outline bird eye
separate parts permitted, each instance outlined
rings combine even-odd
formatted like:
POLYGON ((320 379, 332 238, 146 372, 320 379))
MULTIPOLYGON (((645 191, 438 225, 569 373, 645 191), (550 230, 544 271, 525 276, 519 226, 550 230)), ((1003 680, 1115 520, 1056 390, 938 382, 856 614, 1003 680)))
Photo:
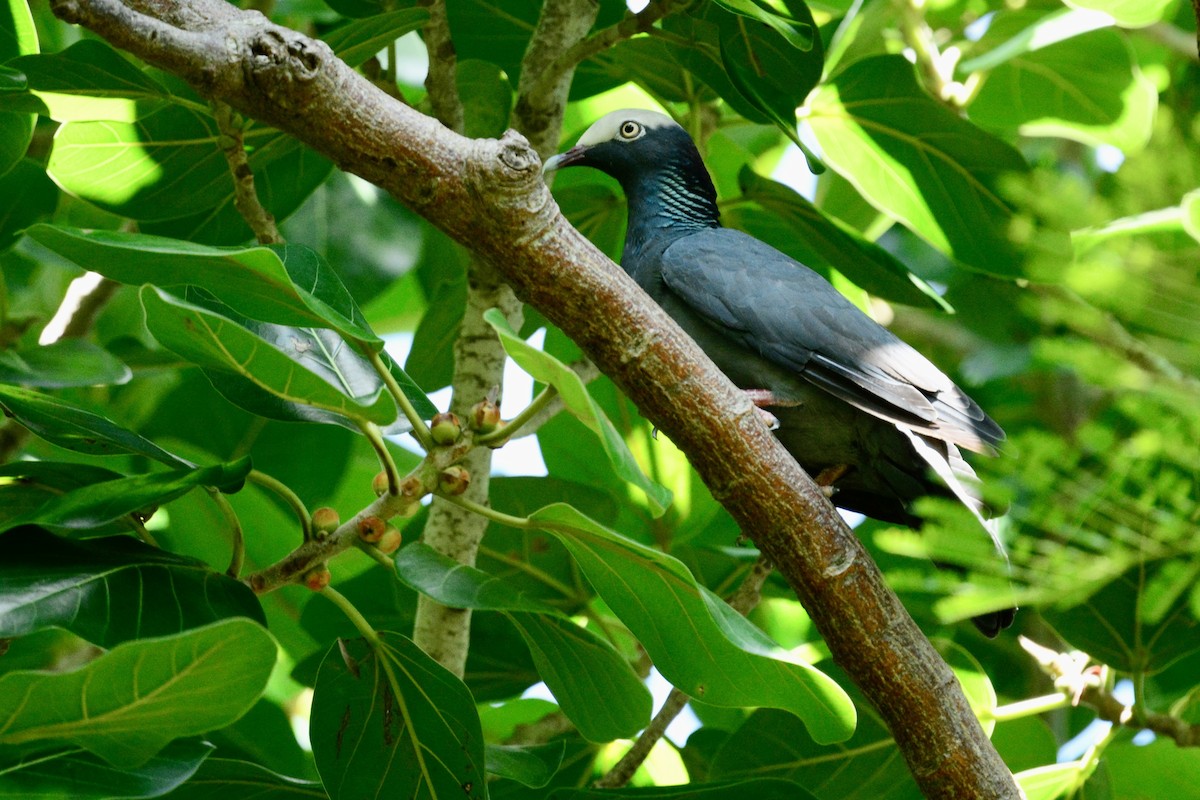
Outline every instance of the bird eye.
POLYGON ((622 139, 629 140, 633 140, 640 137, 643 132, 643 127, 638 123, 634 121, 625 121, 621 126, 619 130, 619 134, 622 139))

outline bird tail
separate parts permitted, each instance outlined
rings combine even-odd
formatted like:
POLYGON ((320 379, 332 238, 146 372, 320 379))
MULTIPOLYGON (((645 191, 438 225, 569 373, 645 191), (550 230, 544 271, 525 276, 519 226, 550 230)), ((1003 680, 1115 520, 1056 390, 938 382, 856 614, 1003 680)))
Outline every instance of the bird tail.
MULTIPOLYGON (((930 467, 947 489, 973 514, 990 537, 997 553, 1002 560, 1007 571, 1012 572, 1008 555, 999 531, 999 520, 988 516, 986 506, 979 492, 979 478, 954 444, 918 433, 897 424, 898 429, 909 439, 915 450, 930 467)), ((991 638, 1012 624, 1016 608, 1010 608, 977 616, 971 619, 981 632, 991 638)))

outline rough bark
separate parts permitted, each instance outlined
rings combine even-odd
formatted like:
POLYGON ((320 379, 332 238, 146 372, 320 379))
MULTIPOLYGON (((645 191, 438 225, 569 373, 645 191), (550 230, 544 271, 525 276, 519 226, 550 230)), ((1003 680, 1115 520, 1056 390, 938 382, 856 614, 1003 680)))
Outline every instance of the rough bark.
POLYGON ((1015 782, 976 721, 952 673, 913 622, 868 555, 812 481, 774 439, 746 398, 630 279, 564 220, 541 180, 539 158, 520 136, 511 133, 500 140, 467 140, 386 96, 332 56, 327 46, 217 0, 129 0, 58 0, 53 9, 63 19, 83 24, 116 45, 189 81, 201 93, 284 130, 333 159, 339 166, 381 186, 488 262, 529 302, 562 328, 686 454, 718 499, 784 575, 812 617, 837 660, 886 719, 922 791, 930 798, 1019 798, 1015 782))

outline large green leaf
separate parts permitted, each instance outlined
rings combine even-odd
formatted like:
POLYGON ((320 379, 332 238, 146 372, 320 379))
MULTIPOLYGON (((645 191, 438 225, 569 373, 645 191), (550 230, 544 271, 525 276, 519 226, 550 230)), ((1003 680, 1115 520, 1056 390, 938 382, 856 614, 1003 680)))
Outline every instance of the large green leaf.
POLYGON ((227 800, 232 797, 259 800, 305 800, 310 797, 319 800, 327 800, 328 796, 320 783, 301 780, 276 774, 256 764, 224 758, 208 758, 191 778, 168 796, 172 800, 227 800))
POLYGON ((17 241, 23 229, 54 212, 59 196, 59 189, 47 175, 43 166, 30 159, 22 159, 0 179, 0 251, 6 250, 17 241))
POLYGON ((313 751, 325 788, 334 800, 378 796, 413 798, 417 800, 474 800, 487 797, 482 733, 473 698, 465 685, 406 638, 395 633, 381 633, 379 652, 359 638, 331 646, 321 665, 314 692, 311 718, 313 751))
POLYGON ((745 200, 755 203, 771 216, 784 224, 777 236, 765 235, 761 221, 747 215, 744 206, 736 205, 722 213, 726 224, 746 230, 812 268, 832 267, 869 292, 882 298, 911 305, 949 309, 948 304, 926 283, 914 275, 895 257, 838 220, 826 216, 813 204, 789 187, 756 174, 748 165, 739 172, 738 180, 745 200))
POLYGON ((1147 745, 1137 745, 1127 741, 1115 743, 1104 750, 1104 757, 1109 767, 1115 797, 1124 800, 1134 800, 1138 798, 1195 798, 1200 784, 1200 760, 1191 748, 1181 747, 1163 737, 1147 745))
POLYGON ((0 754, 0 800, 108 800, 119 797, 123 800, 138 800, 162 796, 193 776, 214 748, 211 744, 197 739, 186 739, 173 742, 136 769, 118 769, 92 754, 77 748, 64 749, 51 753, 40 753, 11 761, 0 754))
POLYGON ((104 417, 46 394, 16 387, 0 385, 0 406, 6 413, 35 434, 52 443, 74 451, 98 455, 129 453, 146 456, 175 467, 192 467, 190 463, 164 450, 151 442, 104 417))
MULTIPOLYGON (((741 16, 709 13, 709 19, 717 22, 720 28, 720 54, 728 77, 741 94, 758 108, 797 144, 803 146, 796 130, 796 108, 802 104, 822 76, 823 54, 819 39, 810 39, 802 46, 779 27, 764 21, 752 21, 741 16)), ((802 3, 795 3, 795 13, 799 24, 811 31, 816 28, 807 6, 802 3)), ((739 0, 735 5, 754 6, 753 0, 739 0)), ((766 13, 768 19, 780 19, 776 14, 766 13)))
POLYGON ((8 529, 25 523, 78 531, 83 531, 101 528, 109 523, 134 514, 149 516, 152 510, 175 499, 200 486, 217 488, 227 492, 239 491, 251 467, 251 458, 246 456, 233 463, 164 471, 88 484, 53 497, 36 509, 3 524, 2 529, 8 529))
POLYGON ((324 34, 321 38, 333 49, 335 54, 352 67, 357 67, 384 49, 401 36, 422 27, 429 18, 429 12, 423 8, 404 8, 380 14, 353 20, 324 34))
POLYGON ((671 503, 671 491, 649 479, 638 465, 628 447, 601 409, 591 397, 580 377, 566 365, 549 354, 531 346, 516 335, 498 310, 494 309, 485 312, 484 318, 496 331, 508 355, 524 370, 540 382, 555 387, 568 410, 599 437, 615 472, 645 493, 653 514, 659 517, 671 503))
POLYGON ((971 119, 983 127, 1007 133, 1018 132, 1028 136, 1059 136, 1091 145, 1109 144, 1128 153, 1142 149, 1149 140, 1158 100, 1158 89, 1142 72, 1126 39, 1117 31, 1107 29, 1093 31, 1010 58, 989 71, 969 110, 971 119))
POLYGON ((562 504, 545 507, 530 516, 533 522, 556 537, 568 548, 597 592, 644 646, 658 669, 669 681, 690 696, 716 706, 752 707, 761 706, 785 709, 800 717, 815 740, 826 743, 844 740, 854 732, 855 706, 836 682, 808 664, 794 659, 744 618, 699 585, 685 566, 673 557, 634 542, 593 522, 571 507, 562 504))
POLYGON ((107 44, 94 40, 82 40, 57 53, 23 57, 12 63, 26 74, 29 87, 45 104, 51 117, 60 122, 100 120, 132 122, 137 118, 139 107, 144 111, 163 103, 171 97, 169 90, 158 81, 138 68, 107 44))
POLYGON ((869 708, 865 708, 854 736, 833 748, 815 742, 794 717, 769 709, 756 710, 721 746, 712 762, 710 778, 727 780, 763 776, 789 780, 801 785, 824 800, 920 800, 921 796, 889 731, 869 708))
POLYGON ((245 616, 266 625, 262 607, 252 592, 242 582, 215 572, 202 562, 154 548, 126 535, 78 542, 54 536, 36 528, 22 528, 0 537, 0 637, 17 637, 49 627, 62 627, 100 646, 110 648, 130 640, 178 633, 228 617, 245 616))
POLYGON ((1001 193, 1005 177, 1025 175, 1028 165, 1013 147, 975 127, 924 92, 917 82, 913 65, 899 55, 872 57, 855 62, 818 88, 811 99, 807 121, 829 165, 853 184, 872 205, 895 218, 964 265, 993 274, 1011 277, 1021 275, 1021 260, 1007 233, 1013 212, 1001 193))
MULTIPOLYGON (((274 345, 228 318, 172 296, 152 286, 144 286, 141 292, 147 327, 160 343, 177 354, 204 368, 233 374, 286 402, 306 406, 347 418, 387 425, 396 418, 395 403, 382 389, 382 383, 375 383, 370 394, 352 394, 361 384, 355 377, 338 374, 340 385, 331 382, 304 365, 315 345, 305 340, 286 340, 274 345)), ((324 356, 319 348, 312 357, 324 356)))
POLYGON ((29 228, 29 237, 82 267, 128 285, 151 284, 162 287, 196 286, 207 290, 231 308, 255 320, 294 326, 331 328, 351 340, 380 349, 383 342, 371 330, 339 277, 315 251, 300 245, 287 245, 216 248, 176 239, 112 231, 92 231, 42 224, 29 228))
POLYGON ((507 612, 529 647, 539 674, 584 737, 599 743, 633 735, 647 724, 652 709, 650 694, 625 659, 608 642, 506 582, 473 567, 463 565, 419 542, 402 549, 396 556, 397 573, 402 581, 446 606, 507 612), (595 698, 603 696, 605 702, 597 703, 595 698))
MULTIPOLYGON (((37 52, 39 47, 37 33, 29 5, 23 0, 7 0, 0 4, 0 64, 16 57, 37 52)), ((5 174, 23 159, 32 140, 34 125, 36 117, 33 113, 0 113, 0 175, 5 174)))
POLYGON ((127 366, 101 347, 79 339, 63 339, 48 345, 32 347, 26 349, 0 351, 0 383, 49 388, 56 388, 124 384, 133 376, 127 366))
MULTIPOLYGON (((1165 601, 1155 596, 1156 582, 1149 568, 1138 566, 1113 581, 1084 601, 1065 609, 1045 609, 1044 614, 1047 620, 1071 646, 1116 669, 1130 673, 1152 673, 1165 669, 1180 659, 1200 649, 1200 624, 1190 612, 1187 591, 1174 591, 1165 601)), ((1157 574, 1167 577, 1164 569, 1157 574)))
POLYGON ((754 0, 714 0, 714 3, 737 15, 757 22, 769 28, 775 32, 792 47, 802 51, 813 50, 815 40, 815 26, 805 7, 802 15, 795 12, 786 14, 754 0))
POLYGON ((11 672, 0 677, 0 746, 66 742, 86 749, 119 768, 134 768, 146 762, 174 739, 218 728, 243 715, 259 697, 275 664, 277 644, 261 625, 245 619, 229 619, 192 631, 156 639, 146 639, 122 644, 77 670, 61 673, 11 672))

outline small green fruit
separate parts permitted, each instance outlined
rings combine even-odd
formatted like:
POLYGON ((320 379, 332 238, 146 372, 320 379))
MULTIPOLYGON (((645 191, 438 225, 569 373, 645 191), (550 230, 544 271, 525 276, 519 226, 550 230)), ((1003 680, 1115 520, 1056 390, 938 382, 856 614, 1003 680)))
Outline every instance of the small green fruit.
POLYGON ((462 495, 469 486, 471 479, 470 473, 461 466, 454 465, 446 468, 439 474, 439 490, 448 495, 462 495))
POLYGON ((380 497, 388 493, 390 488, 387 473, 386 471, 381 471, 374 476, 372 483, 372 489, 376 496, 380 497))
POLYGON ((490 433, 496 429, 501 421, 500 409, 496 403, 488 398, 476 404, 472 409, 471 418, 471 424, 473 429, 481 433, 490 433))
POLYGON ((375 545, 383 554, 390 554, 395 552, 400 547, 402 540, 401 532, 396 528, 389 525, 380 539, 375 545))
POLYGON ((320 507, 313 512, 312 517, 312 528, 315 535, 322 538, 335 532, 340 524, 340 518, 338 512, 334 509, 330 507, 320 507))
POLYGON ((454 443, 460 438, 462 431, 461 421, 454 413, 444 412, 434 416, 431 422, 431 434, 435 443, 441 445, 449 445, 454 443))

